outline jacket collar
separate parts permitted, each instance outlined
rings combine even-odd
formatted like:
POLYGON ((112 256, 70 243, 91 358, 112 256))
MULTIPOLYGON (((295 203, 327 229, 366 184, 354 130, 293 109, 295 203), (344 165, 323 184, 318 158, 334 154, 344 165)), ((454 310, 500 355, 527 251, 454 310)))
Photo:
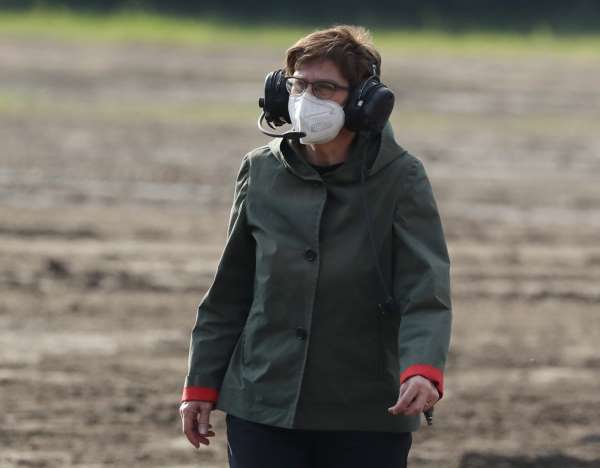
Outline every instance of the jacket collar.
POLYGON ((333 170, 320 175, 307 161, 300 150, 300 143, 296 140, 289 140, 278 137, 271 140, 268 145, 275 157, 288 169, 297 176, 305 180, 310 180, 346 183, 356 182, 360 181, 360 174, 361 164, 366 163, 368 168, 366 177, 377 173, 397 158, 407 151, 396 142, 391 125, 388 121, 380 134, 371 134, 367 132, 358 132, 350 146, 347 158, 341 166, 333 170))

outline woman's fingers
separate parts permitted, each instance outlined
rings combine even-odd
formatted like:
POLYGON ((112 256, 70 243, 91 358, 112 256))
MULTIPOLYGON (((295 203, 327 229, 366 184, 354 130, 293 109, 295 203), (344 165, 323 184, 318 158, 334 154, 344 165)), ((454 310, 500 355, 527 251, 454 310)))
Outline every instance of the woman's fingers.
POLYGON ((208 437, 212 437, 216 434, 212 431, 210 431, 205 435, 199 435, 199 442, 205 445, 209 445, 210 443, 208 437))
POLYGON ((389 412, 395 415, 404 411, 416 396, 418 392, 418 388, 409 381, 408 380, 405 390, 400 392, 401 394, 396 404, 388 409, 389 412))
POLYGON ((197 425, 197 421, 196 412, 191 408, 186 409, 181 412, 182 419, 183 431, 190 443, 197 448, 199 447, 200 439, 202 438, 198 432, 197 425))
POLYGON ((406 409, 405 413, 408 415, 415 415, 420 413, 431 408, 436 403, 439 398, 439 394, 432 384, 428 383, 425 385, 419 385, 419 392, 417 396, 413 401, 406 409))
POLYGON ((209 422, 210 414, 211 410, 205 406, 200 408, 200 410, 197 414, 198 424, 198 431, 200 435, 204 435, 208 434, 209 426, 211 426, 209 422))
POLYGON ((421 376, 417 375, 406 380, 400 387, 399 398, 396 404, 388 409, 390 413, 396 415, 400 413, 408 415, 416 415, 423 411, 433 407, 439 398, 439 393, 432 383, 427 379, 421 376))
POLYGON ((212 426, 209 421, 210 413, 212 409, 212 405, 205 404, 204 402, 194 402, 183 403, 180 408, 180 412, 182 420, 183 431, 187 438, 194 447, 199 448, 199 444, 209 445, 209 441, 208 437, 212 437, 216 434, 210 430, 212 426))
POLYGON ((416 397, 409 406, 408 405, 404 412, 406 414, 412 416, 419 414, 423 411, 426 403, 429 397, 428 392, 421 388, 416 397))
POLYGON ((434 395, 432 391, 432 395, 427 400, 424 407, 424 411, 431 409, 439 399, 439 393, 436 391, 434 395))

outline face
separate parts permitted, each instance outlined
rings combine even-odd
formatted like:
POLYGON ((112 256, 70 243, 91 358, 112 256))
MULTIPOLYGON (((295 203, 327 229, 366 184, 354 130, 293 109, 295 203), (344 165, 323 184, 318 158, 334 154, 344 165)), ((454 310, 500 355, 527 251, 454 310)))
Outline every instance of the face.
MULTIPOLYGON (((312 82, 319 80, 324 80, 332 82, 340 86, 349 87, 349 82, 343 77, 336 64, 330 60, 326 59, 321 61, 315 61, 304 64, 296 69, 293 76, 302 78, 312 82)), ((338 88, 328 99, 336 102, 343 107, 349 93, 348 90, 338 88)), ((305 92, 312 92, 312 86, 309 86, 305 92)))

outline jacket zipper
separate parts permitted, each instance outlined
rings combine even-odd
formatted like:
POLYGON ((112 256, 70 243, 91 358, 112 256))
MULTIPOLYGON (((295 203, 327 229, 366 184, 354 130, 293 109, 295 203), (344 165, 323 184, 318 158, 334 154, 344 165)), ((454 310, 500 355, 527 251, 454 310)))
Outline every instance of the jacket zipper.
POLYGON ((246 339, 246 331, 244 330, 241 335, 240 345, 241 347, 240 353, 241 351, 241 360, 243 365, 247 365, 246 351, 246 347, 245 343, 246 339))
POLYGON ((385 356, 384 353, 384 349, 382 323, 383 318, 381 312, 377 311, 377 343, 378 349, 377 376, 381 378, 384 374, 384 360, 385 356))

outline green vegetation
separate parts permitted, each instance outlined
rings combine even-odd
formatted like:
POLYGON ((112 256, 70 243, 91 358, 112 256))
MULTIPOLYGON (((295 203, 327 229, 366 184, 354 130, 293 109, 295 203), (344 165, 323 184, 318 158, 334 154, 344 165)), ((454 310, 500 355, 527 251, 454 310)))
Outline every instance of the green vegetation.
MULTIPOLYGON (((41 38, 52 38, 66 40, 102 42, 145 42, 208 46, 218 48, 244 45, 286 48, 301 36, 323 25, 316 25, 312 28, 299 26, 226 22, 222 20, 206 18, 177 18, 142 12, 125 12, 110 14, 89 14, 66 11, 37 9, 21 13, 0 12, 0 37, 41 38)), ((558 35, 542 30, 529 34, 476 31, 454 34, 436 30, 394 30, 387 28, 371 28, 376 45, 384 51, 394 51, 410 53, 433 52, 471 54, 519 54, 536 53, 565 54, 575 56, 600 56, 600 34, 558 35)))
POLYGON ((282 41, 290 41, 307 31, 298 28, 294 30, 284 26, 277 27, 256 25, 227 23, 217 20, 194 18, 186 19, 139 12, 126 12, 111 14, 91 14, 49 10, 32 10, 24 13, 0 12, 0 36, 38 37, 85 41, 150 42, 198 45, 268 44, 278 44, 282 41))

